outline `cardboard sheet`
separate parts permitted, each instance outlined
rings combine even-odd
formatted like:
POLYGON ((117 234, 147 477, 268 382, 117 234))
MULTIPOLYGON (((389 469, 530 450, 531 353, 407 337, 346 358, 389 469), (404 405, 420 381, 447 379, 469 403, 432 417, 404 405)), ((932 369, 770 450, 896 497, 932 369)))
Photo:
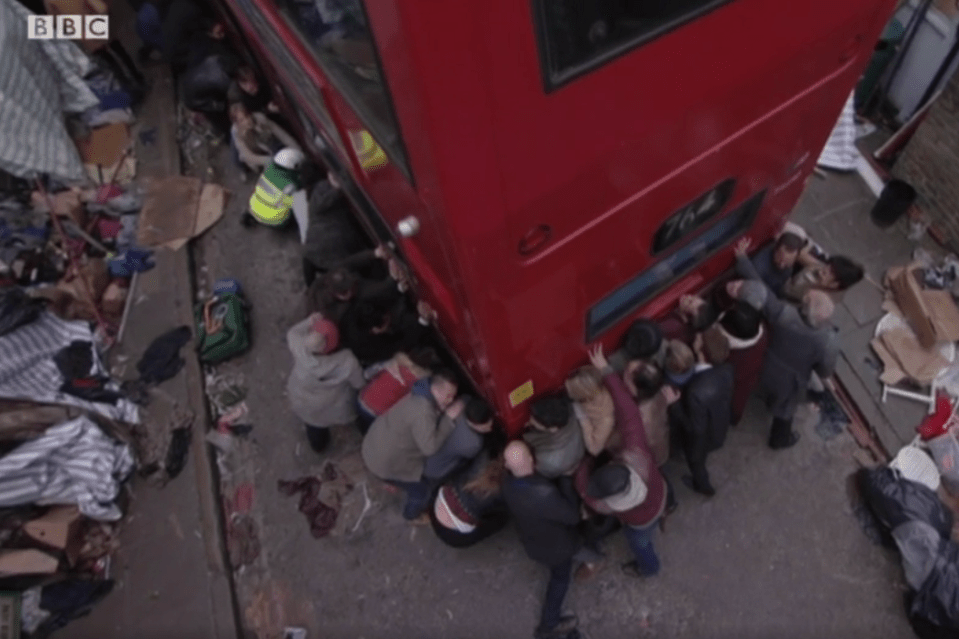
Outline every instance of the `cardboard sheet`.
MULTIPOLYGON (((89 138, 85 140, 78 140, 77 146, 84 163, 106 167, 113 167, 120 161, 123 154, 130 144, 129 128, 127 124, 116 123, 92 129, 89 138)), ((105 172, 105 180, 109 179, 110 174, 105 172)))
POLYGON ((894 296, 895 302, 915 332, 919 342, 923 348, 930 349, 938 342, 958 341, 959 337, 959 312, 949 293, 944 291, 924 290, 917 277, 922 267, 917 264, 912 264, 907 267, 892 269, 888 272, 887 277, 894 296))
POLYGON ((61 506, 51 508, 46 514, 24 524, 23 530, 28 536, 37 541, 59 549, 66 549, 68 543, 75 534, 81 521, 81 516, 79 510, 76 506, 61 506))
POLYGON ((28 549, 24 550, 7 550, 0 552, 0 575, 16 575, 49 574, 56 572, 59 562, 55 557, 39 550, 28 549))
MULTIPOLYGON (((882 333, 878 338, 887 351, 893 356, 900 370, 909 378, 919 383, 924 384, 930 383, 949 363, 938 351, 924 349, 913 334, 904 328, 897 328, 882 333)), ((877 352, 882 359, 884 354, 877 352)), ((892 376, 895 371, 889 371, 892 376)))
POLYGON ((210 184, 203 185, 196 177, 173 176, 148 182, 138 230, 138 243, 145 247, 166 247, 177 250, 186 244, 189 239, 199 236, 219 220, 223 216, 225 193, 221 186, 210 184))

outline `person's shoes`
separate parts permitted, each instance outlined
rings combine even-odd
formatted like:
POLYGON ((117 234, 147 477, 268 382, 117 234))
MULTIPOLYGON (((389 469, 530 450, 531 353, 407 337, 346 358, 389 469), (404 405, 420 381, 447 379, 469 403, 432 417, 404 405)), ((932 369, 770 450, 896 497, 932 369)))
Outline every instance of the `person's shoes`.
POLYGON ((795 445, 800 440, 800 435, 792 430, 786 438, 776 441, 770 440, 769 447, 774 450, 781 450, 789 448, 795 445))
POLYGON ((577 583, 581 583, 591 579, 602 570, 603 562, 594 562, 590 563, 583 563, 578 566, 574 574, 574 581, 577 583))
POLYGON ((253 228, 257 225, 257 221, 249 212, 245 212, 241 217, 240 221, 243 227, 249 229, 253 228))
POLYGON ((703 485, 698 485, 690 475, 684 475, 681 479, 684 485, 685 485, 692 490, 707 497, 713 497, 716 493, 715 489, 708 482, 703 485))
POLYGON ((635 561, 632 561, 622 565, 621 569, 624 574, 630 577, 644 579, 654 576, 656 573, 649 574, 640 569, 635 561))
POLYGON ((417 526, 424 526, 430 524, 430 518, 428 513, 424 513, 411 520, 407 520, 410 525, 417 526))
POLYGON ((556 626, 547 629, 539 626, 534 633, 534 639, 572 639, 579 636, 577 631, 578 619, 576 615, 565 615, 560 618, 560 622, 556 626))

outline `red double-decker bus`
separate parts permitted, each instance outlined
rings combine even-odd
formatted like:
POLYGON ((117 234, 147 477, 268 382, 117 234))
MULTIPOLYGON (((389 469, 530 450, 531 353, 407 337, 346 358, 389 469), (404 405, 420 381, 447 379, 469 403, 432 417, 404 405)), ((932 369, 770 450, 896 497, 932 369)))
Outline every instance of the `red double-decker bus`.
POLYGON ((894 5, 893 0, 816 0, 787 4, 755 0, 490 0, 474 3, 376 0, 219 0, 310 148, 340 175, 360 219, 377 241, 393 241, 413 275, 415 293, 438 311, 437 328, 479 390, 488 397, 511 432, 524 424, 528 399, 559 388, 568 371, 584 361, 586 344, 601 342, 612 349, 633 317, 659 315, 683 293, 700 288, 732 264, 732 242, 744 235, 761 244, 775 233, 798 199, 822 147, 894 5))

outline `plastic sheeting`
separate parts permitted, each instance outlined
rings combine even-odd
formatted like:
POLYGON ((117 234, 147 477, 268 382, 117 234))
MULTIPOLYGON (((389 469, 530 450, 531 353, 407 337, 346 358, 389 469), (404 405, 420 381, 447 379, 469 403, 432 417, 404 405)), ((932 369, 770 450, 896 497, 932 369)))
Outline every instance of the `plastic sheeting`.
POLYGON ((856 137, 854 98, 851 94, 842 111, 840 117, 827 142, 817 162, 819 166, 836 170, 846 171, 855 169, 860 155, 855 145, 856 137))
POLYGON ((27 17, 33 14, 15 0, 0 0, 0 124, 0 168, 18 177, 33 178, 40 174, 47 174, 61 181, 78 181, 86 179, 83 164, 74 143, 67 133, 64 122, 64 112, 80 113, 98 104, 98 100, 82 79, 90 69, 90 61, 74 43, 68 40, 27 40, 27 17))
POLYGON ((100 520, 114 521, 121 518, 122 513, 113 502, 119 494, 121 483, 134 469, 134 459, 130 447, 110 439, 88 418, 80 417, 48 429, 42 436, 21 445, 0 459, 0 506, 11 506, 35 503, 43 505, 60 504, 76 504, 84 515, 100 520))

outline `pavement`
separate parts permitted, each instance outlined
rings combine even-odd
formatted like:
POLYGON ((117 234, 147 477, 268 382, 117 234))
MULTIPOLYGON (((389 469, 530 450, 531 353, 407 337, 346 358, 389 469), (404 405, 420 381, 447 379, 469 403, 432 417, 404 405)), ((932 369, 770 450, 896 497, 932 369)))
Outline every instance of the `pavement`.
POLYGON ((907 238, 907 222, 904 217, 888 229, 880 229, 871 222, 870 213, 876 198, 857 174, 829 172, 825 178, 812 176, 804 193, 790 218, 803 227, 830 253, 847 255, 863 265, 866 272, 865 280, 844 293, 832 321, 839 330, 842 354, 837 365, 836 374, 887 452, 894 455, 899 448, 913 440, 916 434, 915 428, 926 413, 925 405, 909 399, 893 396, 881 402, 882 386, 878 379, 883 366, 869 345, 874 335, 876 324, 886 313, 880 308, 885 296, 882 285, 884 275, 889 268, 908 264, 915 249, 920 246, 934 255, 943 255, 943 250, 927 237, 915 243, 907 238))
MULTIPOLYGON (((201 372, 195 354, 187 347, 180 352, 188 362, 178 375, 159 386, 159 394, 143 417, 166 424, 174 407, 193 414, 193 438, 185 469, 162 489, 135 476, 128 486, 130 506, 121 528, 119 551, 112 557, 111 577, 117 581, 113 591, 89 616, 73 622, 55 635, 61 639, 234 639, 239 635, 230 572, 225 561, 218 503, 218 487, 209 451, 203 440, 207 419, 201 372)), ((192 323, 192 282, 190 253, 185 249, 176 252, 165 250, 156 253, 156 268, 139 275, 123 341, 108 353, 112 369, 121 379, 136 378, 135 364, 152 339, 177 326, 192 323)), ((139 139, 138 132, 156 128, 155 143, 147 146, 137 142, 138 178, 157 177, 180 173, 180 153, 177 145, 173 78, 164 66, 144 69, 153 87, 138 117, 133 139, 139 139)))
MULTIPOLYGON (((253 183, 243 183, 223 147, 210 149, 210 165, 193 168, 231 191, 225 218, 192 246, 198 291, 220 277, 239 278, 252 305, 253 346, 250 351, 210 372, 244 379, 253 432, 233 441, 214 468, 201 434, 207 419, 199 396, 203 381, 195 361, 163 388, 198 415, 193 446, 185 473, 162 490, 135 484, 132 516, 123 529, 123 547, 113 565, 120 587, 88 617, 64 629, 58 636, 73 639, 104 637, 147 639, 229 637, 277 639, 288 625, 306 628, 309 639, 454 639, 531 637, 544 590, 547 571, 526 558, 511 527, 473 548, 453 551, 435 539, 429 528, 411 526, 400 517, 400 500, 362 470, 358 432, 336 429, 330 453, 318 457, 308 447, 301 425, 288 407, 283 391, 291 362, 284 332, 306 312, 296 232, 243 228, 238 220, 253 183), (277 481, 319 475, 328 461, 347 474, 355 488, 344 496, 338 526, 329 537, 314 539, 294 499, 279 494, 277 481), (230 570, 223 546, 215 477, 228 498, 241 486, 253 491, 248 537, 259 550, 230 570)), ((815 415, 806 412, 796 421, 803 438, 793 449, 776 453, 765 446, 769 418, 755 402, 740 425, 731 432, 724 448, 710 456, 709 467, 718 495, 708 500, 690 492, 680 481, 685 465, 673 459, 666 467, 681 504, 655 541, 664 569, 655 579, 637 580, 622 575, 617 566, 629 558, 625 542, 618 534, 608 541, 606 567, 590 582, 573 585, 566 606, 579 615, 583 634, 591 638, 694 637, 698 639, 818 639, 822 637, 906 639, 913 636, 903 613, 904 584, 897 556, 873 544, 860 528, 846 491, 858 446, 845 431, 828 438, 814 428, 815 415)), ((876 282, 888 266, 903 263, 913 248, 900 227, 879 232, 868 220, 872 196, 855 175, 812 178, 793 216, 825 247, 861 260, 876 282)), ((844 346, 839 376, 889 450, 907 441, 923 407, 898 398, 881 405, 867 342, 880 312, 881 293, 865 282, 845 294, 836 319, 844 346)), ((158 333, 187 321, 194 294, 187 251, 160 254, 157 268, 142 279, 127 349, 135 354, 158 333)), ((162 93, 153 95, 141 120, 162 123, 161 136, 171 140, 172 108, 162 93)), ((148 149, 141 152, 141 173, 173 170, 163 153, 148 149)))

